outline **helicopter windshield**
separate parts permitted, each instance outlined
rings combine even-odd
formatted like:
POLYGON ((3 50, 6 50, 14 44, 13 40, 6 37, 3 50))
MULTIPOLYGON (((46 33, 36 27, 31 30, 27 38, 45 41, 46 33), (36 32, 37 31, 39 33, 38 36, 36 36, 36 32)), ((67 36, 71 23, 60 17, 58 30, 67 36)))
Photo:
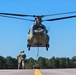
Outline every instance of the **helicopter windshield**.
POLYGON ((46 29, 44 25, 34 25, 32 29, 33 33, 46 33, 46 29))

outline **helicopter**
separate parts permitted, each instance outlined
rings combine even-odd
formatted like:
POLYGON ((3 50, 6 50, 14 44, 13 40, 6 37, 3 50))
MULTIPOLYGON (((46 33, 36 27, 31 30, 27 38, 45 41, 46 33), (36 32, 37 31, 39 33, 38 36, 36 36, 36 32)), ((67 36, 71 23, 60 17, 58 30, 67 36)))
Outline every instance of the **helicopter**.
POLYGON ((8 13, 0 12, 0 16, 2 17, 6 17, 11 18, 23 20, 32 21, 34 22, 33 27, 32 25, 28 32, 27 43, 28 50, 30 50, 30 47, 46 47, 47 52, 49 47, 49 42, 50 38, 48 34, 48 31, 45 25, 42 24, 42 22, 47 21, 53 21, 67 19, 71 18, 75 18, 76 16, 76 15, 70 16, 61 17, 55 18, 50 19, 42 20, 43 17, 50 16, 60 15, 67 14, 76 13, 76 11, 72 11, 74 12, 68 12, 55 14, 45 15, 30 15, 20 14, 16 14, 8 13), (26 17, 33 17, 36 19, 32 20, 23 18, 26 17))
POLYGON ((40 22, 42 22, 42 18, 39 16, 38 15, 35 19, 35 23, 30 29, 28 33, 28 41, 27 39, 28 43, 27 46, 29 51, 30 49, 30 47, 46 47, 46 50, 48 50, 49 46, 49 37, 48 33, 47 35, 48 31, 45 26, 40 22))

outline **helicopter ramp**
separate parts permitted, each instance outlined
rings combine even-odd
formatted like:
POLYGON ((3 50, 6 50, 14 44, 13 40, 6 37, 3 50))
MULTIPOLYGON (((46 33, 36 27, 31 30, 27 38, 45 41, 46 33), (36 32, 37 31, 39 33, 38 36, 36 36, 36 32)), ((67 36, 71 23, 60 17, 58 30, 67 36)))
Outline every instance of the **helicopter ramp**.
POLYGON ((11 70, 13 69, 9 70, 0 70, 0 75, 76 75, 76 69, 31 69, 19 70, 15 69, 17 70, 11 70))

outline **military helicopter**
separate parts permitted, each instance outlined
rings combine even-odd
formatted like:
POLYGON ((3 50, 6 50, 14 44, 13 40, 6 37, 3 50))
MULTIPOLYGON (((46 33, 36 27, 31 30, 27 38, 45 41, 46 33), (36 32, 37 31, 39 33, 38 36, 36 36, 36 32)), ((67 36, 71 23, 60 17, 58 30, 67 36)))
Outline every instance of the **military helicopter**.
POLYGON ((33 27, 32 25, 28 32, 27 45, 29 51, 30 49, 30 47, 46 47, 47 52, 49 47, 49 43, 50 37, 49 39, 48 31, 45 25, 42 24, 42 22, 47 21, 53 21, 65 19, 71 18, 75 18, 76 16, 76 15, 63 17, 58 18, 54 18, 50 19, 42 20, 43 17, 50 16, 60 15, 67 14, 76 13, 76 11, 72 11, 74 12, 68 12, 55 14, 45 15, 30 15, 18 14, 6 13, 0 12, 0 16, 2 17, 6 17, 11 18, 23 20, 33 21, 34 23, 33 27), (23 18, 26 17, 33 17, 36 19, 32 20, 23 18))
POLYGON ((30 29, 28 33, 28 38, 27 42, 28 40, 28 45, 27 46, 30 51, 30 47, 46 47, 46 50, 48 50, 49 44, 49 37, 47 33, 48 33, 48 31, 44 25, 42 25, 41 21, 42 23, 42 19, 41 16, 37 16, 35 19, 35 23, 30 29))

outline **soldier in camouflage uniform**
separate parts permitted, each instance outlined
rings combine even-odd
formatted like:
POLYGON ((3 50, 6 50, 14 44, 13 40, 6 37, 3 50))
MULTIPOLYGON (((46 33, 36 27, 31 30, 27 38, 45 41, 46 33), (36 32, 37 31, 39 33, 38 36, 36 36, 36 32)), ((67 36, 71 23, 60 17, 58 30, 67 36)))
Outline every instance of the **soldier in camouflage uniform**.
POLYGON ((24 51, 21 51, 19 55, 17 56, 18 62, 18 69, 25 69, 25 61, 24 63, 26 56, 24 53, 24 51))

